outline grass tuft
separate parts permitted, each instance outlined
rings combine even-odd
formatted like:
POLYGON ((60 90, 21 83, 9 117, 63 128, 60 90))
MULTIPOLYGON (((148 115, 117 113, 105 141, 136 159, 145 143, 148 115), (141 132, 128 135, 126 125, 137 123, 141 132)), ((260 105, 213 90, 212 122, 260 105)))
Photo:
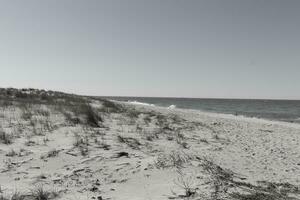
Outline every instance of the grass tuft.
POLYGON ((12 144, 12 139, 13 137, 5 132, 1 127, 0 130, 0 142, 7 145, 10 144, 12 144))

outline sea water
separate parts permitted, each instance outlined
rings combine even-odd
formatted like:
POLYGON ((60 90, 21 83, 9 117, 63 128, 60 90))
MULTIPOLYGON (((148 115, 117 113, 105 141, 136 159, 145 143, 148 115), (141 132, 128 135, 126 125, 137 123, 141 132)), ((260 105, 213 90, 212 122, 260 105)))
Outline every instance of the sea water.
POLYGON ((190 109, 216 113, 221 113, 237 115, 242 115, 248 117, 252 117, 269 119, 273 120, 300 123, 300 100, 267 100, 245 99, 215 99, 193 98, 168 98, 146 97, 104 97, 108 99, 129 102, 136 104, 145 105, 166 107, 173 108, 190 109))

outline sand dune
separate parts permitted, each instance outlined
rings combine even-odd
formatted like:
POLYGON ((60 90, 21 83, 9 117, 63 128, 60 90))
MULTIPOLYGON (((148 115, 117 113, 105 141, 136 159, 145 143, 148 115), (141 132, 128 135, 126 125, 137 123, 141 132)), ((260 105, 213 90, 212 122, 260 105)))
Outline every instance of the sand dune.
POLYGON ((1 90, 0 129, 0 199, 114 199, 118 200, 209 199, 239 199, 243 200, 262 199, 266 200, 277 199, 300 199, 299 183, 300 175, 300 125, 288 123, 187 110, 161 108, 153 106, 133 105, 126 103, 111 102, 99 99, 53 92, 37 91, 1 90))

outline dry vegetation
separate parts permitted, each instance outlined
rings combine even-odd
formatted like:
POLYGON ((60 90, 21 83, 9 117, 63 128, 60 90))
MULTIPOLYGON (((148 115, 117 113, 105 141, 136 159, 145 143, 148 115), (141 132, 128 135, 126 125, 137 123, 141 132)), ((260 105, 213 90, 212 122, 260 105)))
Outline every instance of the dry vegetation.
POLYGON ((139 108, 93 97, 86 97, 50 91, 27 89, 0 89, 0 147, 0 155, 4 162, 0 167, 0 200, 20 200, 74 199, 74 194, 79 195, 76 199, 109 199, 109 196, 121 194, 115 188, 127 187, 127 181, 138 175, 149 178, 152 174, 163 172, 172 174, 168 184, 172 191, 163 191, 169 199, 201 199, 214 200, 225 199, 248 200, 290 200, 299 198, 299 187, 288 183, 275 183, 264 181, 255 183, 249 183, 241 176, 230 170, 222 168, 211 159, 203 155, 199 149, 203 148, 220 149, 224 148, 231 142, 222 138, 222 132, 217 129, 218 124, 212 124, 189 121, 174 114, 164 114, 148 109, 139 108), (7 186, 4 181, 15 181, 7 186))

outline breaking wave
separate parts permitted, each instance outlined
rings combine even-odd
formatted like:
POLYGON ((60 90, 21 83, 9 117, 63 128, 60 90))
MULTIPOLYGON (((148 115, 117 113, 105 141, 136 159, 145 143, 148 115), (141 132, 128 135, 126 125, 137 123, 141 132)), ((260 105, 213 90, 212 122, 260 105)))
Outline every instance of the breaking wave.
POLYGON ((176 105, 171 105, 167 108, 170 109, 175 109, 176 107, 176 105))
POLYGON ((156 106, 154 104, 144 103, 145 102, 132 101, 128 101, 129 103, 137 105, 150 106, 156 106))
MULTIPOLYGON (((143 102, 135 101, 129 101, 127 102, 135 105, 150 106, 156 106, 158 105, 143 102)), ((168 106, 163 106, 166 107, 169 109, 175 109, 176 107, 176 105, 172 105, 168 106)))

